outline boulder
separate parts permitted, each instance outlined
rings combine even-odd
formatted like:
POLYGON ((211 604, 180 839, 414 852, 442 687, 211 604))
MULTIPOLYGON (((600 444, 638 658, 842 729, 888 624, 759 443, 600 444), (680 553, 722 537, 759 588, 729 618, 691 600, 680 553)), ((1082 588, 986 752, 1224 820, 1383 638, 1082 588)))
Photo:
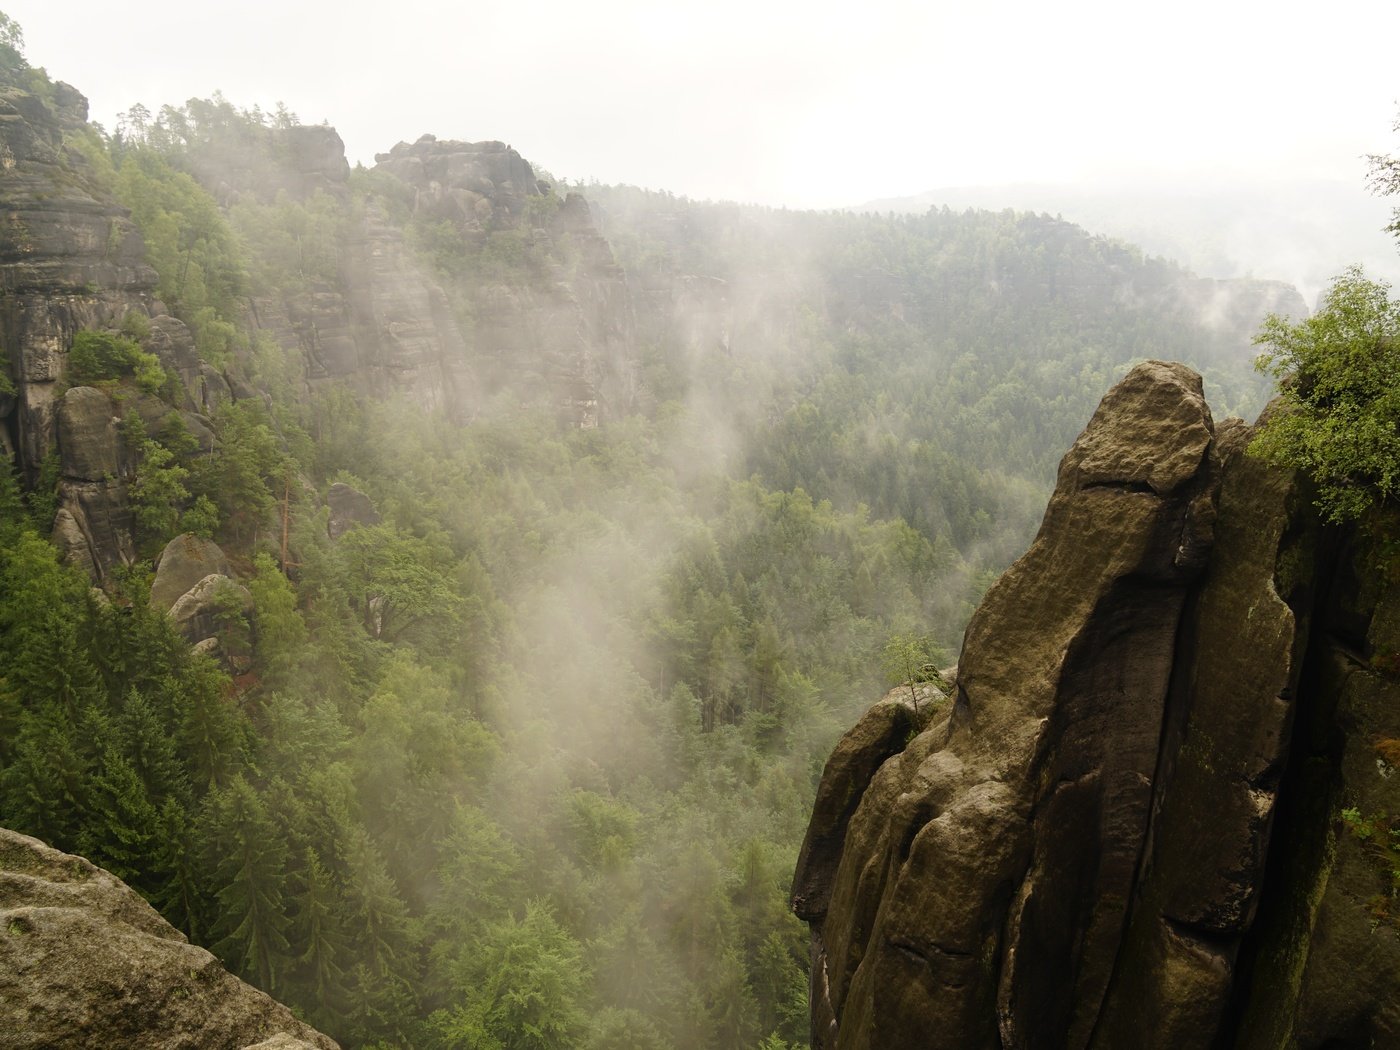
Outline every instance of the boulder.
POLYGON ((335 540, 355 526, 379 524, 381 518, 369 497, 363 493, 344 483, 337 482, 330 487, 327 493, 327 503, 329 510, 328 532, 331 539, 335 540))
POLYGON ((209 952, 191 944, 119 879, 82 858, 53 849, 35 839, 0 828, 0 1038, 4 1046, 18 1050, 63 1047, 73 1050, 132 1048, 182 1048, 212 1050, 316 1048, 334 1050, 336 1043, 295 1018, 289 1009, 228 973, 209 952))
POLYGON ((179 599, 203 579, 212 574, 229 577, 232 573, 228 560, 221 548, 211 540, 187 533, 173 539, 166 545, 159 558, 150 596, 151 607, 170 611, 179 599))
POLYGON ((231 607, 245 615, 251 613, 253 604, 250 592, 226 575, 216 573, 205 576, 177 600, 169 611, 176 628, 183 637, 192 643, 215 636, 219 626, 219 616, 231 607))

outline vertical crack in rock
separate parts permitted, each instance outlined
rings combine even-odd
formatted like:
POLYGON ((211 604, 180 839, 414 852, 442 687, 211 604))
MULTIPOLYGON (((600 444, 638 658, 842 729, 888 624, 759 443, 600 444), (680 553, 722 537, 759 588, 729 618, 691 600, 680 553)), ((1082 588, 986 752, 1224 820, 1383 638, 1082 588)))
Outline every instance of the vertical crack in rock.
POLYGON ((953 721, 930 727, 875 771, 843 829, 815 819, 808 840, 828 843, 818 867, 805 854, 797 885, 827 903, 824 915, 806 908, 823 948, 828 997, 814 1006, 833 1022, 814 1026, 814 1045, 825 1048, 955 1048, 1085 1045, 1110 980, 1145 836, 1180 609, 1210 547, 1218 466, 1210 454, 1214 427, 1196 375, 1182 366, 1148 362, 1135 368, 1107 397, 1060 467, 1057 487, 1034 545, 992 588, 966 631, 953 721))

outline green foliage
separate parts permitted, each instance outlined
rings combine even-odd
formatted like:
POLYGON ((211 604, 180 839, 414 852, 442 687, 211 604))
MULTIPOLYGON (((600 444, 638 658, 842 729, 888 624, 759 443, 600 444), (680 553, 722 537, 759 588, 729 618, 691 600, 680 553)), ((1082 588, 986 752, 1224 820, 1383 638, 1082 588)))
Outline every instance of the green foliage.
POLYGON ((343 538, 339 547, 353 604, 366 629, 373 637, 391 640, 422 621, 451 614, 460 601, 447 584, 442 571, 442 557, 428 543, 386 524, 355 528, 343 538))
POLYGON ((220 520, 218 509, 212 500, 205 494, 200 494, 180 516, 178 531, 190 533, 211 540, 219 528, 220 520))
POLYGON ((585 962, 581 946, 558 923, 544 905, 532 901, 521 920, 509 920, 489 928, 479 945, 479 954, 463 967, 460 1004, 433 1016, 433 1029, 443 1050, 474 1050, 478 1047, 499 1047, 503 1050, 567 1050, 580 1044, 585 1025, 580 1003, 585 987, 585 962))
POLYGON ((117 193, 143 234, 148 259, 158 273, 157 295, 192 329, 198 353, 206 360, 221 364, 244 340, 227 318, 239 316, 246 279, 242 254, 234 236, 213 198, 189 174, 176 170, 165 156, 147 145, 124 150, 117 172, 117 193))
POLYGON ((36 529, 46 532, 52 527, 58 508, 58 489, 62 468, 60 456, 57 449, 50 449, 41 461, 34 484, 26 495, 30 520, 36 529))
POLYGON ((312 288, 337 280, 339 273, 340 246, 348 219, 339 202, 320 189, 304 200, 295 199, 280 190, 271 204, 266 204, 249 195, 242 196, 228 211, 229 224, 252 250, 250 256, 252 282, 258 294, 289 296, 308 293, 312 288))
POLYGON ((284 676, 290 672, 291 665, 307 638, 306 626, 296 607, 296 593, 271 556, 261 552, 254 558, 254 574, 248 585, 253 601, 257 640, 256 649, 260 663, 270 675, 284 676))
MULTIPOLYGON (((1382 196, 1394 196, 1400 194, 1400 155, 1392 154, 1369 154, 1371 189, 1382 196)), ((1400 206, 1392 212, 1392 221, 1386 229, 1400 239, 1400 206)), ((1400 117, 1397 117, 1392 130, 1400 134, 1400 117)))
POLYGON ((151 326, 149 316, 135 309, 126 311, 120 326, 120 334, 139 343, 149 338, 151 333, 151 326))
POLYGON ((212 419, 219 446, 217 454, 199 460, 191 466, 190 491, 215 506, 224 528, 234 541, 246 542, 257 528, 267 521, 275 504, 274 487, 278 490, 293 467, 261 405, 246 401, 220 404, 212 419))
POLYGON ((66 377, 71 385, 85 385, 133 376, 139 387, 147 393, 158 394, 166 383, 166 375, 159 361, 154 355, 146 353, 130 338, 105 332, 82 330, 75 334, 69 356, 66 377))
POLYGON ((27 68, 27 64, 23 56, 23 34, 21 26, 5 13, 0 12, 0 75, 11 76, 27 68))
POLYGON ((133 413, 124 419, 123 432, 129 449, 134 452, 137 463, 136 474, 128 490, 130 504, 136 520, 138 542, 148 551, 155 552, 180 531, 181 509, 189 500, 190 493, 185 484, 190 472, 177 463, 175 453, 163 445, 146 437, 139 417, 133 413))
POLYGON ((267 989, 274 990, 289 960, 288 920, 282 899, 287 857, 285 841, 277 833, 262 799, 242 776, 236 776, 228 787, 211 792, 204 814, 202 835, 210 856, 211 875, 220 906, 215 949, 233 964, 237 972, 267 989))
POLYGON ((1382 814, 1363 815, 1357 808, 1342 809, 1341 817, 1344 824, 1369 855, 1383 881, 1385 889, 1371 898, 1369 905, 1377 922, 1388 922, 1400 927, 1400 913, 1395 910, 1395 900, 1400 897, 1400 823, 1382 814))
POLYGON ((1358 267, 1346 271, 1325 294, 1318 312, 1296 325, 1276 316, 1267 319, 1256 341, 1266 347, 1259 366, 1281 381, 1282 409, 1264 420, 1250 450, 1276 464, 1303 470, 1318 484, 1318 505, 1328 520, 1339 522, 1358 519, 1373 505, 1392 501, 1400 488, 1400 334, 1400 303, 1390 298, 1388 284, 1368 280, 1358 267))
POLYGON ((932 663, 936 659, 933 647, 926 638, 905 634, 895 634, 886 644, 881 654, 881 665, 890 684, 907 686, 913 710, 917 715, 919 708, 916 683, 928 680, 936 672, 932 670, 932 663))

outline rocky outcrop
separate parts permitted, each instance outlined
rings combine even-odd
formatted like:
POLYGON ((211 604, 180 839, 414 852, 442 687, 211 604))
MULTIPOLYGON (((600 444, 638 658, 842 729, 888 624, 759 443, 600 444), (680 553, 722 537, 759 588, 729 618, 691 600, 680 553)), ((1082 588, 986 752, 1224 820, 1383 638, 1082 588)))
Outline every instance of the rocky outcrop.
POLYGON ((1344 803, 1373 814, 1394 812, 1400 796, 1373 742, 1400 738, 1400 691, 1373 654, 1400 651, 1394 587, 1357 612, 1358 585, 1331 571, 1330 545, 1296 479, 1246 456, 1248 429, 1236 420, 1215 428, 1194 372, 1149 361, 1111 391, 1063 463, 1036 543, 989 592, 968 626, 950 714, 905 742, 887 701, 873 708, 838 746, 824 774, 794 884, 794 908, 813 931, 812 1044, 819 1048, 1186 1048, 1399 1045, 1400 923, 1378 922, 1362 896, 1390 887, 1365 842, 1339 830, 1344 803), (1337 990, 1342 943, 1350 957, 1368 959, 1368 976, 1337 990))
POLYGON ((97 481, 118 475, 122 470, 117 423, 110 400, 103 392, 91 387, 78 387, 67 390, 59 404, 58 415, 60 447, 64 450, 64 474, 76 480, 97 481))
POLYGON ((412 144, 400 142, 387 153, 376 154, 376 168, 394 176, 416 190, 415 209, 434 221, 446 220, 467 229, 479 230, 495 225, 511 225, 523 218, 527 199, 542 196, 533 169, 515 150, 499 140, 473 143, 438 139, 432 135, 424 135, 412 144))
POLYGON ((213 541, 191 534, 183 534, 170 541, 159 556, 149 599, 153 608, 171 610, 179 599, 209 575, 230 576, 232 571, 224 551, 213 541))
POLYGON ((335 1042, 296 1019, 290 1010, 228 973, 210 953, 189 943, 133 891, 109 873, 82 858, 57 851, 32 838, 0 829, 0 1033, 0 1042, 11 1048, 187 1048, 193 1050, 260 1048, 335 1050, 335 1042))
POLYGON ((403 143, 376 157, 376 168, 412 189, 415 221, 459 237, 460 271, 446 278, 448 299, 469 305, 473 323, 468 353, 471 381, 482 403, 501 395, 516 403, 548 403, 555 415, 580 427, 591 427, 610 411, 624 412, 635 400, 636 341, 630 288, 607 242, 599 233, 586 200, 574 193, 561 200, 541 187, 527 161, 500 142, 464 143, 424 136, 411 145, 403 143))
POLYGON ((367 495, 345 483, 338 482, 330 486, 325 500, 329 509, 328 532, 330 539, 335 540, 357 525, 376 525, 382 520, 373 503, 367 495))
POLYGON ((211 573, 201 579, 179 598, 169 610, 170 617, 179 633, 189 642, 197 643, 219 634, 222 616, 241 616, 246 618, 252 612, 253 604, 250 592, 225 574, 211 573))
POLYGON ((0 405, 0 427, 32 480, 55 443, 57 384, 62 377, 74 332, 116 323, 131 307, 150 308, 156 273, 145 263, 143 242, 124 210, 110 201, 81 152, 67 138, 83 129, 87 103, 74 89, 59 83, 50 101, 16 87, 0 88, 0 216, 0 338, 18 394, 0 405))

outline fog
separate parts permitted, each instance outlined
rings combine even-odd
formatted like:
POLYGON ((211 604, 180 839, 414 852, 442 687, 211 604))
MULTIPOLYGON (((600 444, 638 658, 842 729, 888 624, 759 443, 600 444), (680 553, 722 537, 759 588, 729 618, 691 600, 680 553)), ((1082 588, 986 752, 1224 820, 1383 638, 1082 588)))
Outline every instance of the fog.
MULTIPOLYGON (((470 427, 424 408, 430 395, 336 400, 339 389, 303 381, 293 346, 258 342, 276 360, 253 379, 284 388, 286 419, 304 418, 320 444, 299 468, 312 494, 324 481, 355 482, 378 504, 392 569, 447 581, 409 596, 431 611, 400 637, 358 613, 386 600, 349 570, 355 539, 328 539, 318 497, 295 513, 294 582, 307 620, 306 657, 284 672, 267 672, 267 791, 297 822, 302 798, 344 808, 340 825, 306 816, 349 904, 340 952, 358 1015, 316 989, 299 948, 284 961, 293 997, 354 1043, 375 1044, 422 1022, 441 1033, 470 1019, 495 977, 492 945, 507 948, 535 913, 582 954, 597 986, 551 993, 583 1031, 585 1003, 667 1027, 647 1046, 752 1046, 759 1035, 805 1031, 805 936, 787 910, 784 883, 832 739, 884 687, 877 656, 888 637, 915 632, 954 657, 963 623, 988 581, 1030 541, 1059 455, 1107 385, 1136 357, 1196 354, 1235 402, 1262 397, 1248 374, 1248 334, 1258 322, 1170 267, 1036 216, 928 215, 907 222, 783 209, 924 210, 930 203, 1059 211, 1091 229, 1138 241, 1203 273, 1293 280, 1310 300, 1335 269, 1370 254, 1360 227, 1383 225, 1388 204, 1366 196, 1364 154, 1391 151, 1394 100, 1384 73, 1400 15, 1346 5, 1334 23, 1250 4, 1222 14, 1201 4, 1127 16, 1105 2, 1052 10, 1017 4, 976 12, 889 4, 445 6, 6 2, 29 57, 90 96, 92 119, 222 92, 235 106, 291 111, 338 127, 353 164, 428 131, 442 139, 501 139, 555 177, 590 185, 591 224, 609 241, 607 259, 588 257, 559 215, 558 194, 483 225, 467 211, 440 223, 429 193, 346 187, 313 203, 342 210, 307 242, 323 236, 328 272, 304 273, 296 237, 297 281, 278 287, 280 207, 311 229, 311 208, 251 174, 190 165, 227 197, 225 207, 263 300, 290 317, 294 306, 438 281, 484 380, 470 427), (597 354, 638 402, 604 405, 601 426, 545 417, 597 354), (404 203, 392 247, 408 260, 371 272, 364 233, 366 209, 404 203), (432 268, 412 255, 444 230, 478 252, 432 268), (370 885, 399 931, 376 937, 370 885), (769 207, 698 206, 683 198, 752 201, 769 207), (685 195, 645 194, 610 184, 638 184, 685 195)), ((401 288, 395 321, 430 309, 401 288)))
POLYGON ((793 207, 837 207, 946 186, 1158 180, 1184 186, 1228 176, 1238 180, 1364 179, 1363 153, 1385 151, 1396 98, 1391 47, 1400 31, 1400 8, 1367 0, 1344 0, 1323 13, 1309 4, 1191 2, 1158 9, 1080 0, 1068 4, 914 5, 886 0, 863 6, 786 0, 758 5, 730 0, 666 5, 620 0, 581 5, 546 2, 528 7, 407 0, 396 5, 147 0, 125 4, 12 0, 4 9, 25 28, 28 53, 90 95, 93 119, 106 124, 137 101, 152 108, 221 91, 238 105, 271 108, 280 100, 307 122, 327 120, 341 131, 353 163, 425 132, 468 140, 500 138, 561 177, 630 183, 689 195, 793 207))

